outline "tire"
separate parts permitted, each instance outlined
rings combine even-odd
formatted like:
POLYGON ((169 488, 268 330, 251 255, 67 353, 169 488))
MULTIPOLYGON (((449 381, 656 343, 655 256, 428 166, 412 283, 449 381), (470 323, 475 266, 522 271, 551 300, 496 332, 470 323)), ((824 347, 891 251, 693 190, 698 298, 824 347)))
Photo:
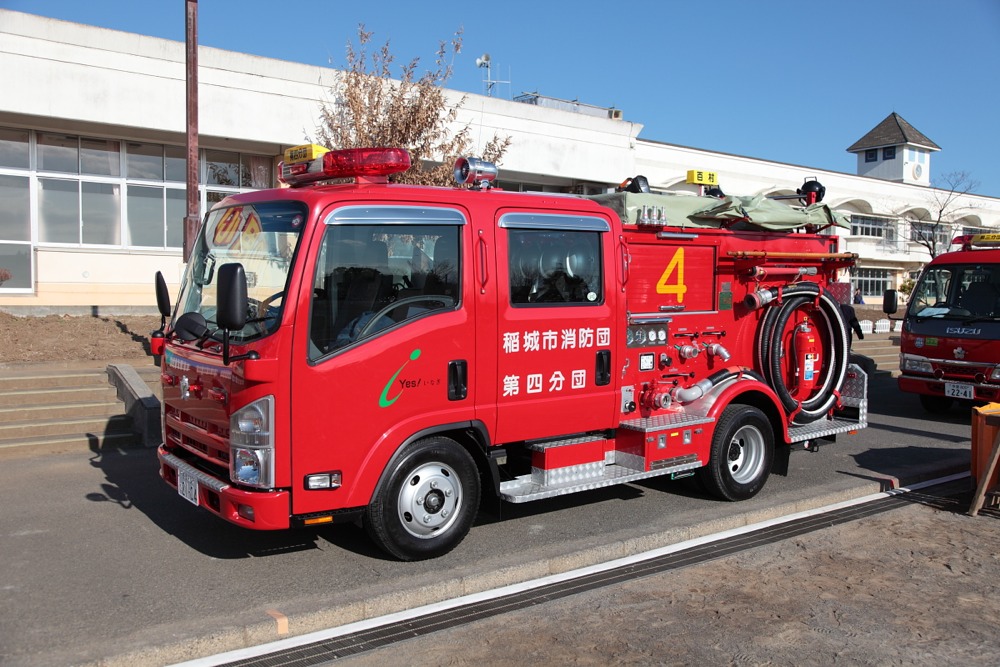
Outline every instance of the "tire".
POLYGON ((364 523, 371 538, 380 548, 400 560, 409 561, 433 558, 447 553, 459 544, 469 531, 478 512, 480 496, 480 477, 472 456, 455 441, 444 437, 430 437, 413 443, 407 446, 366 510, 364 523))
POLYGON ((922 407, 926 412, 934 414, 945 414, 949 412, 955 400, 949 397, 935 396, 920 394, 919 397, 922 407))
POLYGON ((698 477, 708 492, 721 498, 732 501, 750 499, 762 489, 771 471, 774 455, 774 436, 770 422, 761 410, 750 405, 732 404, 725 408, 717 424, 713 437, 708 465, 698 470, 698 477))

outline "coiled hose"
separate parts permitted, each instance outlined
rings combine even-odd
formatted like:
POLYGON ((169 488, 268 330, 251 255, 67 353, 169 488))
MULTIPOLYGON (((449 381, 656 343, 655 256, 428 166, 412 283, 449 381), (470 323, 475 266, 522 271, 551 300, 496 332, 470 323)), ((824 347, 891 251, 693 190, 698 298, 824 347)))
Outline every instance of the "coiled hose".
MULTIPOLYGON (((800 282, 781 289, 780 305, 776 302, 767 311, 760 325, 757 352, 763 374, 768 384, 774 389, 786 412, 796 424, 810 423, 819 419, 829 412, 837 400, 837 393, 845 378, 849 361, 849 333, 838 301, 816 283, 800 282), (783 337, 788 322, 800 307, 817 302, 820 317, 812 319, 812 324, 825 330, 825 340, 832 341, 832 350, 823 350, 823 372, 822 381, 807 399, 800 401, 793 397, 785 382, 782 366, 784 352, 783 337)), ((764 305, 773 300, 766 299, 759 305, 764 305)), ((746 304, 752 306, 749 296, 746 304)))

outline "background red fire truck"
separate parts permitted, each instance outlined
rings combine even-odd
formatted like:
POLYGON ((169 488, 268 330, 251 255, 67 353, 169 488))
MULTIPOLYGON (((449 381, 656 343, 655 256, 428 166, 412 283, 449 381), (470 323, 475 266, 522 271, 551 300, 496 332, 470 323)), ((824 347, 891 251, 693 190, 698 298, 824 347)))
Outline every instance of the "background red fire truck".
MULTIPOLYGON (((947 412, 956 400, 973 401, 1000 401, 1000 264, 1000 234, 979 234, 958 237, 952 242, 961 246, 959 250, 937 256, 925 266, 911 293, 904 317, 901 334, 899 389, 918 394, 923 407, 931 413, 947 412)), ((886 293, 883 308, 889 315, 898 311, 897 293, 891 290, 886 293)))
POLYGON ((153 349, 162 359, 164 441, 159 450, 161 476, 187 500, 247 529, 280 529, 361 520, 378 546, 399 559, 427 559, 450 551, 465 537, 484 501, 524 502, 662 475, 698 475, 706 491, 737 501, 760 492, 771 471, 776 449, 815 443, 867 425, 866 376, 849 361, 849 335, 838 301, 828 289, 854 257, 837 251, 837 237, 821 231, 840 222, 821 202, 823 187, 811 180, 799 191, 804 208, 762 198, 651 195, 643 177, 627 180, 616 193, 589 198, 505 192, 490 186, 497 169, 474 158, 456 162, 457 189, 389 185, 388 176, 409 167, 409 155, 398 149, 327 150, 307 145, 289 151, 280 171, 289 188, 229 196, 207 214, 173 312, 162 276, 157 275, 157 297, 165 329, 154 333, 153 349), (348 184, 318 185, 332 179, 351 179, 348 184))

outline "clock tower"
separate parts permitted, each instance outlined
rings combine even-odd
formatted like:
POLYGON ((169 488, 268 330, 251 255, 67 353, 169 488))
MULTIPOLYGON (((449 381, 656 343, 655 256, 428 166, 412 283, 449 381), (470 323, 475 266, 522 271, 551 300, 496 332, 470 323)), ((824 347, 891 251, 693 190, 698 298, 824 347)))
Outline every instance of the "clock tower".
POLYGON ((930 153, 941 150, 939 146, 917 130, 894 111, 873 129, 846 150, 857 155, 857 174, 901 183, 930 186, 930 153))

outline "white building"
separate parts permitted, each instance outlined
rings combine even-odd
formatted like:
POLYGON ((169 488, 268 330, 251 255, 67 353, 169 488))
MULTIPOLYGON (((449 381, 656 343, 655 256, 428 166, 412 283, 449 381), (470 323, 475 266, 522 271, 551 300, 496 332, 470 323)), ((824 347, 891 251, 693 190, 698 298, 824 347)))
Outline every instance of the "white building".
MULTIPOLYGON (((162 270, 175 293, 182 269, 181 242, 185 202, 185 47, 182 43, 0 10, 0 233, 0 309, 16 313, 146 311, 155 303, 151 277, 162 270)), ((603 192, 629 176, 644 174, 655 190, 697 190, 685 180, 689 169, 714 172, 727 194, 791 194, 810 176, 826 185, 827 203, 853 216, 851 233, 844 231, 842 248, 862 257, 853 278, 871 298, 903 279, 929 257, 924 247, 912 240, 916 221, 934 219, 934 189, 930 187, 930 153, 939 147, 894 114, 848 150, 858 152, 858 176, 638 139, 642 125, 622 119, 616 108, 601 116, 558 107, 535 95, 517 102, 469 94, 457 122, 473 126, 472 136, 509 135, 513 141, 501 167, 501 183, 508 188, 588 193, 603 192), (899 135, 879 130, 890 121, 899 129, 899 135)), ((315 128, 320 103, 337 71, 203 47, 199 48, 201 181, 199 193, 203 211, 230 192, 273 186, 276 159, 286 147, 302 143, 315 128)), ((968 194, 950 206, 948 220, 954 229, 1000 226, 1000 199, 968 194)))

